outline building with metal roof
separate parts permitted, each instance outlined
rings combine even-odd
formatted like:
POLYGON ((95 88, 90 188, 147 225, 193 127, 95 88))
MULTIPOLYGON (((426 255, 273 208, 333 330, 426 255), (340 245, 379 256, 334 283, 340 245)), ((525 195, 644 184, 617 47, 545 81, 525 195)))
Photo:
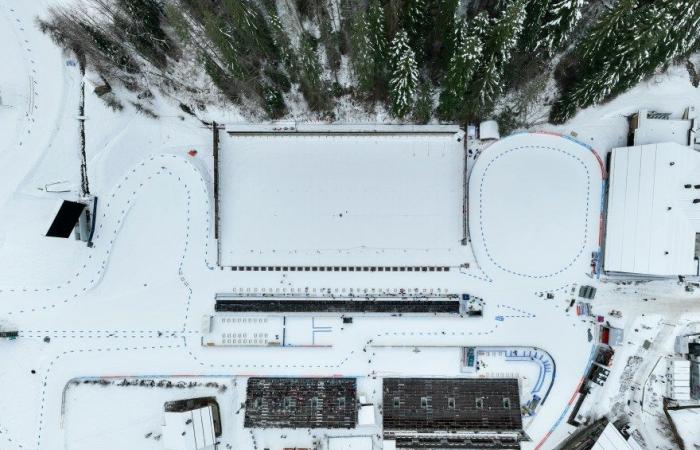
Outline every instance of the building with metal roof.
POLYGON ((611 154, 605 243, 604 268, 606 272, 659 276, 698 275, 697 237, 700 232, 700 154, 689 147, 669 142, 613 149, 611 154))

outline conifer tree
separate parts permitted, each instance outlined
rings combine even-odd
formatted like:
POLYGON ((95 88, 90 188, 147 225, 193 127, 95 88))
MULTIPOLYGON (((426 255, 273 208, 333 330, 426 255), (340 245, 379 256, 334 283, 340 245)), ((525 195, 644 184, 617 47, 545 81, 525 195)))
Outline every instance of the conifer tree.
POLYGON ((433 89, 429 80, 424 79, 419 83, 416 101, 413 113, 413 120, 420 124, 424 124, 430 121, 433 113, 433 89))
POLYGON ((520 49, 526 53, 532 53, 539 45, 548 11, 553 0, 530 0, 527 10, 520 42, 520 49))
POLYGON ((563 122, 573 115, 577 109, 589 106, 621 93, 653 74, 655 70, 675 59, 686 56, 700 46, 697 28, 700 23, 700 3, 692 1, 640 3, 636 0, 620 0, 614 7, 601 17, 577 50, 583 62, 579 68, 580 77, 561 97, 553 106, 549 119, 555 122, 563 122))
POLYGON ((224 0, 222 3, 223 11, 226 16, 226 20, 231 24, 235 34, 237 46, 242 47, 241 52, 247 53, 254 59, 259 60, 276 57, 276 49, 273 43, 271 34, 265 17, 259 7, 250 0, 224 0))
POLYGON ((372 92, 374 88, 374 63, 372 51, 368 34, 369 30, 366 14, 362 13, 357 15, 352 22, 350 35, 351 49, 351 60, 353 71, 356 81, 358 90, 362 93, 366 95, 372 92))
POLYGON ((390 108, 393 115, 400 118, 405 116, 412 108, 416 91, 418 79, 418 70, 414 52, 410 46, 408 36, 404 30, 397 32, 392 42, 390 51, 391 65, 391 76, 389 82, 389 86, 390 108))
POLYGON ((441 78, 448 65, 450 59, 454 51, 454 38, 456 19, 458 12, 459 0, 426 0, 428 6, 429 16, 423 28, 427 30, 427 36, 425 60, 431 73, 431 78, 437 80, 441 78))
POLYGON ((479 25, 469 28, 465 20, 459 20, 456 29, 454 44, 455 48, 442 83, 443 89, 440 95, 438 111, 439 117, 444 120, 452 120, 464 117, 463 111, 466 106, 466 99, 473 76, 477 68, 482 54, 481 31, 479 25))
POLYGON ((383 69, 388 56, 388 44, 385 29, 385 16, 383 7, 378 0, 373 0, 370 4, 367 14, 367 30, 369 42, 370 53, 374 63, 375 76, 378 78, 384 78, 383 69))
POLYGON ((480 68, 467 96, 468 106, 465 112, 470 115, 483 117, 493 109, 495 102, 504 90, 503 75, 505 67, 518 43, 522 32, 527 0, 512 0, 505 8, 500 15, 494 22, 489 31, 483 47, 484 58, 480 64, 480 68))
MULTIPOLYGON (((175 48, 165 34, 161 26, 161 21, 163 17, 163 10, 161 2, 154 0, 120 0, 116 3, 119 10, 114 12, 113 18, 115 29, 122 33, 125 37, 143 57, 161 69, 167 65, 167 55, 175 48)), ((107 8, 107 4, 103 3, 103 7, 107 8)))
POLYGON ((544 18, 544 22, 541 31, 536 48, 542 49, 546 54, 550 54, 560 48, 569 37, 572 31, 581 18, 583 8, 587 0, 552 0, 548 11, 544 18))
POLYGON ((384 25, 384 11, 378 0, 373 0, 366 12, 358 15, 353 24, 351 38, 353 51, 351 56, 353 69, 357 82, 358 89, 363 95, 374 98, 382 98, 386 90, 388 49, 384 25))
POLYGON ((639 51, 632 48, 642 40, 639 34, 646 32, 645 38, 655 39, 650 35, 656 26, 652 24, 643 25, 638 21, 650 17, 638 14, 638 0, 620 0, 614 7, 602 15, 575 51, 582 64, 578 67, 579 80, 553 105, 550 115, 550 120, 560 123, 572 116, 578 108, 588 106, 599 102, 612 93, 622 80, 639 69, 638 65, 631 64, 630 57, 639 51), (632 41, 627 40, 633 37, 632 41))
POLYGON ((582 57, 582 62, 587 66, 594 66, 602 62, 605 57, 606 52, 610 51, 621 35, 626 35, 627 31, 635 24, 631 23, 633 19, 633 12, 637 6, 637 0, 619 0, 612 9, 607 10, 592 27, 587 34, 585 38, 579 45, 575 52, 582 57))
POLYGON ((428 15, 428 5, 427 0, 406 0, 405 5, 405 15, 403 28, 407 33, 411 47, 415 51, 418 62, 424 60, 424 53, 426 42, 426 22, 428 15))
POLYGON ((299 51, 298 77, 301 90, 311 110, 316 111, 326 111, 330 106, 330 98, 327 86, 322 77, 323 73, 323 69, 318 58, 316 47, 314 46, 312 37, 306 32, 301 39, 299 51))

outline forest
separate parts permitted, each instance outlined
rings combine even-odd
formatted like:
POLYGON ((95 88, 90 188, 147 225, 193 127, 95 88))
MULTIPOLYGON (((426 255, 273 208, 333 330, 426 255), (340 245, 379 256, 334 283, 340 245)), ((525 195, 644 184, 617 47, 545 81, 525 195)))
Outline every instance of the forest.
MULTIPOLYGON (((423 123, 434 121, 463 123, 495 117, 507 128, 527 126, 526 110, 535 102, 545 102, 551 123, 564 123, 582 108, 607 101, 674 63, 684 63, 700 46, 700 2, 693 0, 81 0, 78 4, 50 9, 48 16, 39 19, 39 27, 64 49, 74 52, 85 68, 98 74, 107 86, 118 84, 142 98, 156 89, 179 98, 201 99, 182 108, 188 110, 206 109, 207 102, 197 95, 208 86, 215 86, 218 93, 253 119, 276 119, 293 116, 301 110, 320 120, 336 120, 339 105, 348 102, 368 112, 382 107, 396 121, 423 123), (545 93, 549 79, 555 88, 545 93)), ((114 109, 122 108, 119 98, 108 99, 114 109)))

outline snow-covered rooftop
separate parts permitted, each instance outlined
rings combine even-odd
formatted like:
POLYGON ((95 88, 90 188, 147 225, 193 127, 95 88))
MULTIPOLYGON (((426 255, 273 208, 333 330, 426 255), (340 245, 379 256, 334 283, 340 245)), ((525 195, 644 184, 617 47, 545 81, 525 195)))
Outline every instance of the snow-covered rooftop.
POLYGON ((663 276, 688 275, 697 274, 697 264, 695 260, 696 233, 700 232, 700 203, 693 202, 700 197, 700 182, 700 153, 676 143, 655 144, 613 149, 611 157, 604 267, 606 271, 663 276))
POLYGON ((371 436, 344 436, 342 437, 329 437, 328 442, 328 450, 373 450, 373 442, 371 436))
POLYGON ((637 117, 637 126, 634 132, 634 145, 636 146, 652 144, 660 142, 672 142, 686 146, 690 145, 691 141, 691 130, 693 129, 694 121, 692 117, 693 112, 691 109, 691 118, 671 119, 649 118, 647 110, 641 110, 637 117))
POLYGON ((592 450, 632 450, 632 448, 622 435, 612 423, 608 423, 608 424, 595 444, 592 448, 592 450))
POLYGON ((214 430, 214 425, 211 405, 202 408, 181 412, 164 412, 163 437, 163 442, 165 450, 214 450, 216 441, 214 430))

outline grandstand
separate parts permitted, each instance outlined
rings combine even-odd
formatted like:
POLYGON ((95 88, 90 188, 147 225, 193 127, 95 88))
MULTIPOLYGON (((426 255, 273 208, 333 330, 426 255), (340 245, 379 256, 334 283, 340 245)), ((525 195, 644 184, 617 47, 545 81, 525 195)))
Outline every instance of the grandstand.
POLYGON ((301 313, 329 313, 338 314, 367 313, 402 314, 460 314, 466 310, 465 305, 469 298, 468 294, 463 301, 458 295, 411 297, 317 297, 293 298, 267 297, 241 297, 228 294, 217 294, 215 308, 216 312, 257 313, 273 313, 278 314, 301 313))
POLYGON ((244 427, 252 428, 354 428, 357 420, 356 379, 352 378, 264 378, 254 377, 248 379, 246 394, 244 427))
POLYGON ((519 384, 517 379, 460 379, 438 378, 385 378, 383 382, 383 423, 385 439, 396 439, 398 448, 518 448, 522 435, 522 420, 520 406, 519 384))

